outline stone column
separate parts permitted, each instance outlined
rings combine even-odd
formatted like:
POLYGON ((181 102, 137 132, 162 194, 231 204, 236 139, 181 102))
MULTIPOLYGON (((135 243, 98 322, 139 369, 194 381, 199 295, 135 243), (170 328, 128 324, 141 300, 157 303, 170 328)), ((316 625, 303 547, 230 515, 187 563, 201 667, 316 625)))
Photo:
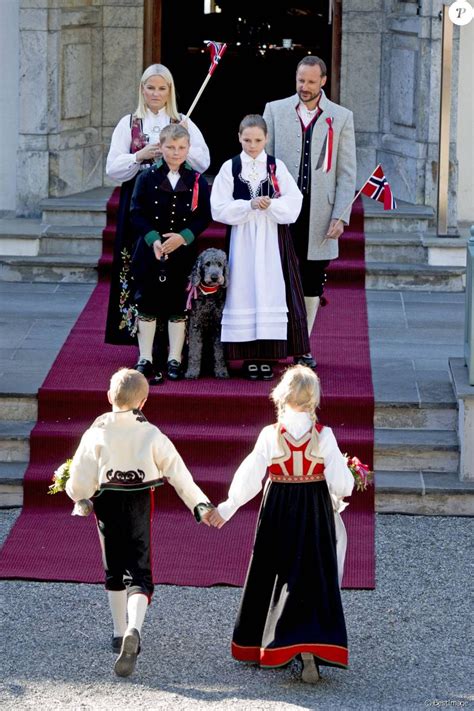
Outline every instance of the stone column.
MULTIPOLYGON (((341 80, 341 103, 354 110, 359 164, 359 182, 363 181, 380 162, 389 178, 395 196, 412 203, 429 205, 436 208, 437 194, 441 52, 441 24, 439 16, 443 0, 351 0, 343 3, 343 34, 341 80)), ((453 77, 451 127, 451 155, 449 217, 449 229, 456 230, 457 161, 455 156, 457 121, 457 78, 459 31, 455 27, 453 54, 453 77)))
POLYGON ((112 124, 127 111, 135 108, 136 97, 131 101, 141 72, 143 0, 120 0, 120 4, 109 0, 20 0, 20 105, 17 200, 17 214, 25 216, 38 215, 40 199, 67 195, 88 190, 103 184, 103 166, 112 124))
POLYGON ((2 109, 0 113, 0 134, 3 138, 0 142, 0 215, 11 216, 15 215, 16 201, 16 159, 18 140, 18 94, 19 72, 19 0, 4 0, 0 5, 0 65, 2 73, 0 81, 0 105, 2 109))

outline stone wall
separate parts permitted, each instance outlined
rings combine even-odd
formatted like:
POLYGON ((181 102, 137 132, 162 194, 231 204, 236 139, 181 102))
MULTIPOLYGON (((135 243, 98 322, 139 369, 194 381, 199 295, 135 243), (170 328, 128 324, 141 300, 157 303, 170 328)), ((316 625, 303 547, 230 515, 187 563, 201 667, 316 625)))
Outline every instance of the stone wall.
POLYGON ((17 181, 17 215, 35 215, 39 213, 39 201, 45 197, 68 195, 102 185, 104 157, 113 128, 120 117, 136 107, 138 81, 142 71, 143 0, 20 0, 20 70, 18 174, 17 181))
MULTIPOLYGON (((439 0, 346 0, 343 5, 341 88, 341 103, 354 110, 358 150, 358 181, 361 185, 377 164, 381 163, 396 197, 412 203, 430 205, 437 208, 437 188, 439 115, 441 59, 441 23, 439 15, 443 3, 439 0)), ((451 131, 451 151, 449 225, 453 231, 456 227, 456 206, 457 166, 455 149, 457 109, 457 75, 459 32, 457 27, 454 32, 451 131)))

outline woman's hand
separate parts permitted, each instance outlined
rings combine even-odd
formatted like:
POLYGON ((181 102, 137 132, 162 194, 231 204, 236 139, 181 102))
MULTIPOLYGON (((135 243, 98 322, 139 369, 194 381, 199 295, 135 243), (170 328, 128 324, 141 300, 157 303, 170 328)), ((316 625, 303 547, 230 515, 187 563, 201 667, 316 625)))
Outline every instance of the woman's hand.
POLYGON ((166 233, 162 235, 166 240, 162 245, 162 255, 169 255, 180 247, 186 244, 186 241, 181 234, 170 232, 172 233, 166 233))
POLYGON ((251 200, 251 206, 253 210, 260 209, 264 210, 268 208, 271 204, 271 200, 272 199, 267 196, 261 196, 251 200))
POLYGON ((161 148, 159 143, 155 144, 148 144, 143 148, 135 153, 136 160, 139 162, 142 162, 146 160, 154 160, 162 155, 161 148))

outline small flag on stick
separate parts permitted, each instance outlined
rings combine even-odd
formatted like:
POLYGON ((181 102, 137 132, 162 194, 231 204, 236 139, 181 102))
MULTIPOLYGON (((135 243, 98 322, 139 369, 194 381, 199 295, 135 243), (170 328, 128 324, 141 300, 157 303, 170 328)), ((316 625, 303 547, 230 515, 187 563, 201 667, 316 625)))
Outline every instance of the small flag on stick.
POLYGON ((397 208, 397 204, 395 198, 394 198, 389 184, 385 176, 381 165, 379 164, 361 189, 361 193, 372 199, 382 202, 384 206, 384 210, 392 210, 397 208))
POLYGON ((185 117, 187 119, 195 107, 199 99, 222 57, 227 47, 228 44, 211 41, 204 41, 211 54, 211 64, 206 77, 190 107, 185 117))

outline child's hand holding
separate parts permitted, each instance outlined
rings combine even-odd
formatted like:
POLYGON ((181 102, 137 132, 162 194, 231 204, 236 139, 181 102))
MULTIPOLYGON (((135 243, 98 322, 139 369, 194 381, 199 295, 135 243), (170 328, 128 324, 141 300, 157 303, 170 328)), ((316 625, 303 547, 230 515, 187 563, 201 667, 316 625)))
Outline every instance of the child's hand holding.
POLYGON ((216 527, 220 529, 227 521, 221 516, 216 507, 210 511, 208 515, 207 520, 211 526, 216 527))

